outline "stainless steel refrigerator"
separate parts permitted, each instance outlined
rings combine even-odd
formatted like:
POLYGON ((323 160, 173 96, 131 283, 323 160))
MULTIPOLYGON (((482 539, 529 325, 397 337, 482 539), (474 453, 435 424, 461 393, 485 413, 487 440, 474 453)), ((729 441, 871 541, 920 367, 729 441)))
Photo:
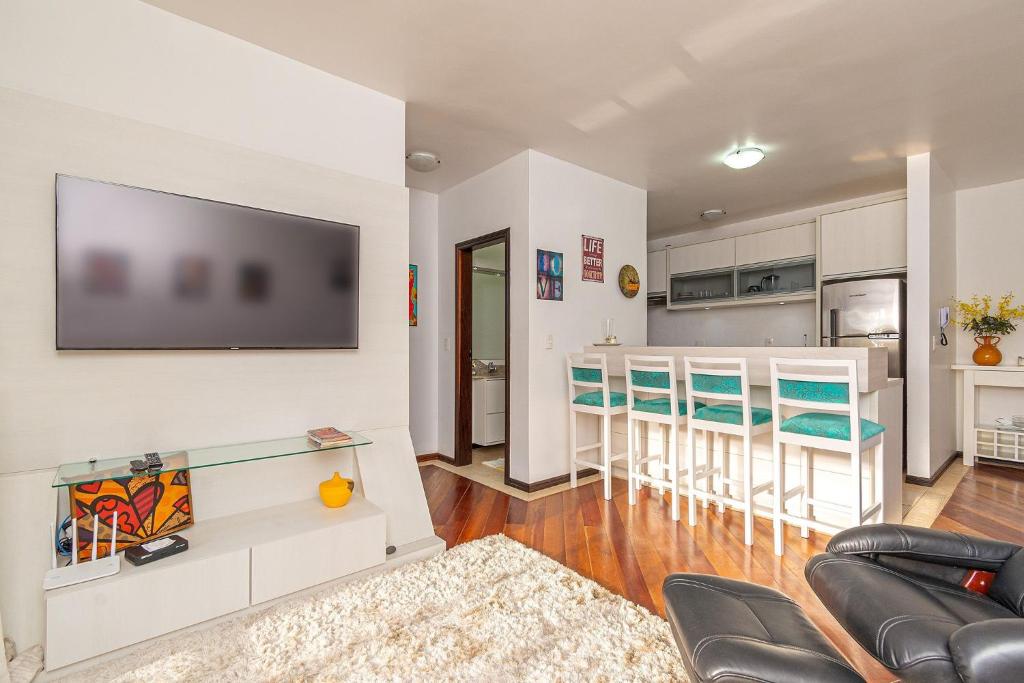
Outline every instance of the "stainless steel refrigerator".
POLYGON ((880 277, 823 284, 821 292, 822 318, 822 346, 851 347, 879 347, 888 349, 888 363, 889 378, 905 377, 905 293, 906 289, 905 280, 900 277, 880 277))

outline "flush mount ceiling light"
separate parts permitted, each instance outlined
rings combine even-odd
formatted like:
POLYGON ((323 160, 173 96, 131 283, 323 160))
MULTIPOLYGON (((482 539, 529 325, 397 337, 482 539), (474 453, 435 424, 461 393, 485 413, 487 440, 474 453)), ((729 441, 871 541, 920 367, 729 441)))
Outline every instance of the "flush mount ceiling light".
POLYGON ((744 147, 736 150, 725 157, 722 162, 734 169, 745 169, 754 166, 765 158, 765 154, 762 149, 755 147, 744 147))
POLYGON ((438 168, 441 162, 438 156, 431 152, 418 150, 409 152, 406 156, 406 163, 409 168, 418 172, 430 172, 438 168))
POLYGON ((700 212, 699 216, 701 220, 708 221, 715 221, 725 216, 727 212, 724 208, 720 208, 716 209, 709 209, 700 212))

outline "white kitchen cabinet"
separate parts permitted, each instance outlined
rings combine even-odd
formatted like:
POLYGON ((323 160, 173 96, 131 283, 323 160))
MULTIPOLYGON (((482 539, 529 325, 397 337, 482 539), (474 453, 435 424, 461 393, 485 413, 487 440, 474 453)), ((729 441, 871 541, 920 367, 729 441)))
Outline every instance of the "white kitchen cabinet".
POLYGON ((667 250, 663 249, 658 251, 648 252, 647 265, 647 290, 648 294, 665 293, 667 290, 668 275, 667 266, 667 250))
POLYGON ((735 238, 719 240, 678 247, 669 249, 669 272, 673 274, 688 273, 720 269, 733 268, 736 264, 735 238))
POLYGON ((786 260, 788 259, 814 256, 816 252, 815 224, 811 222, 805 224, 797 225, 735 237, 735 262, 737 266, 786 260))
POLYGON ((503 443, 505 439, 505 379, 481 377, 473 379, 473 394, 472 399, 473 407, 472 440, 474 444, 483 445, 491 445, 503 443))
POLYGON ((906 235, 907 213, 906 200, 902 199, 824 215, 820 217, 821 235, 821 253, 819 267, 824 278, 848 275, 905 269, 907 264, 907 252, 906 235))

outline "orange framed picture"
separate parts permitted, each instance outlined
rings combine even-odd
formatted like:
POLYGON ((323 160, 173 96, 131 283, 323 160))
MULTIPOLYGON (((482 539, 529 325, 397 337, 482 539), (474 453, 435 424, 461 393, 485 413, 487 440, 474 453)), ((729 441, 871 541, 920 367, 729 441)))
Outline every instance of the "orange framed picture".
POLYGON ((189 470, 181 470, 134 477, 125 477, 72 485, 69 490, 71 508, 77 527, 79 560, 87 560, 91 557, 93 541, 93 517, 99 517, 97 558, 109 555, 113 516, 117 512, 117 551, 175 533, 194 524, 189 470))

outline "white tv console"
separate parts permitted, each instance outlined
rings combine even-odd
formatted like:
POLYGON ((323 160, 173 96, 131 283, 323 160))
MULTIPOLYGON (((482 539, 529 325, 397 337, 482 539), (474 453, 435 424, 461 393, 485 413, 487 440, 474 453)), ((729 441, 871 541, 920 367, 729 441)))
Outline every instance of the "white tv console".
POLYGON ((436 554, 444 550, 444 542, 434 535, 410 442, 392 430, 378 430, 372 434, 375 443, 354 449, 358 472, 356 493, 344 508, 328 509, 316 497, 203 520, 181 532, 189 541, 188 551, 138 568, 124 561, 121 572, 113 576, 46 592, 46 671, 57 669, 363 571, 390 566, 436 554), (396 554, 385 555, 388 544, 397 545, 396 554))

